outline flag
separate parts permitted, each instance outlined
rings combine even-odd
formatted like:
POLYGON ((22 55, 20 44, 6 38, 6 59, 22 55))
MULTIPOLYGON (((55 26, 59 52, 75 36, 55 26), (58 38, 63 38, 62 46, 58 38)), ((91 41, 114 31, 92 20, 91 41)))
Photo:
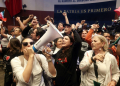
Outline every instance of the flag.
POLYGON ((6 11, 2 11, 1 13, 0 11, 0 19, 5 22, 7 21, 7 18, 4 18, 4 12, 6 11))
POLYGON ((102 27, 102 30, 105 31, 106 30, 105 23, 102 27))
POLYGON ((9 12, 11 16, 12 17, 20 12, 22 8, 22 0, 4 0, 4 2, 6 6, 6 7, 9 12))

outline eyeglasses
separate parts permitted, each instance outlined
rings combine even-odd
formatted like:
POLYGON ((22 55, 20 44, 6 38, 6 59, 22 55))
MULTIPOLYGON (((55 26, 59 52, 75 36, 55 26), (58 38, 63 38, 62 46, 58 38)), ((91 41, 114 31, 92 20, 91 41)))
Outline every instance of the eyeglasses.
POLYGON ((31 45, 35 44, 33 43, 35 42, 26 42, 21 43, 24 45, 22 46, 27 46, 28 44, 29 43, 31 45))

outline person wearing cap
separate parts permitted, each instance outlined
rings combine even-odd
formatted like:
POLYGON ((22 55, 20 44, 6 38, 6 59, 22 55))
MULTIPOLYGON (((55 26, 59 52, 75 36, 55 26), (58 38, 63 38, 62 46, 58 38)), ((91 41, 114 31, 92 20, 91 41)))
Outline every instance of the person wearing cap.
POLYGON ((71 29, 72 31, 71 24, 65 24, 62 26, 66 27, 64 28, 64 32, 63 35, 71 35, 72 33, 71 29))
MULTIPOLYGON (((64 26, 63 22, 59 22, 57 27, 59 31, 63 34, 65 32, 64 27, 64 26)), ((68 24, 69 24, 69 20, 68 19, 67 14, 68 13, 64 12, 61 14, 63 15, 65 19, 65 23, 68 24)))

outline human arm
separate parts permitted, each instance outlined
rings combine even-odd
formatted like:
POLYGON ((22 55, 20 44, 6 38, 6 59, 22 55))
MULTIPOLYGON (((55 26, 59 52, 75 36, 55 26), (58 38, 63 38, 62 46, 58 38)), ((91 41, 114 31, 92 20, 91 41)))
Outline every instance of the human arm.
POLYGON ((31 74, 33 67, 34 53, 33 48, 32 50, 32 46, 28 48, 23 50, 24 55, 25 54, 27 54, 28 57, 24 57, 24 56, 23 54, 20 58, 24 59, 23 60, 24 65, 23 66, 21 65, 22 63, 20 59, 18 58, 20 57, 16 57, 11 60, 11 64, 14 75, 16 76, 18 81, 24 83, 22 82, 27 83, 29 83, 31 75, 31 74), (25 59, 27 60, 24 60, 25 59))
POLYGON ((26 66, 22 74, 23 75, 23 79, 24 79, 26 83, 28 83, 30 79, 32 70, 33 68, 34 54, 35 54, 32 48, 32 46, 28 48, 23 50, 24 54, 28 54, 28 58, 26 58, 28 61, 26 66))
POLYGON ((95 31, 99 26, 95 24, 93 24, 91 28, 90 30, 89 28, 89 31, 86 36, 85 40, 91 47, 91 41, 92 43, 91 37, 92 39, 92 34, 94 33, 94 29, 95 31))
POLYGON ((43 49, 43 51, 42 51, 46 58, 46 59, 48 61, 48 63, 45 63, 46 61, 43 61, 42 64, 44 64, 44 65, 41 66, 44 66, 43 68, 44 68, 45 71, 48 75, 50 75, 49 72, 51 73, 51 75, 54 77, 56 76, 56 70, 52 61, 51 59, 53 58, 51 56, 50 54, 48 54, 49 52, 51 52, 51 49, 49 47, 45 47, 45 49, 43 49), (45 64, 47 65, 48 64, 48 68, 45 67, 45 64), (48 72, 49 69, 49 72, 48 72), (48 53, 47 52, 48 52, 48 53), (43 63, 44 62, 44 63, 43 63))
POLYGON ((115 86, 117 83, 119 79, 120 75, 119 74, 120 72, 118 67, 117 62, 114 56, 113 55, 108 57, 112 58, 111 59, 111 71, 110 69, 111 73, 111 82, 109 82, 107 86, 115 86))
POLYGON ((77 32, 81 32, 82 31, 82 27, 81 23, 77 22, 76 24, 76 28, 77 32))
POLYGON ((44 30, 48 30, 47 29, 49 26, 48 22, 47 25, 43 25, 41 28, 44 30))
POLYGON ((34 15, 32 14, 30 15, 29 16, 25 21, 24 19, 23 24, 26 25, 32 18, 33 20, 34 15))
POLYGON ((43 19, 47 22, 47 20, 50 20, 50 16, 49 15, 43 19))
POLYGON ((79 66, 80 70, 84 72, 87 71, 92 63, 91 56, 89 53, 90 53, 90 51, 86 51, 82 60, 83 61, 81 61, 79 66))
POLYGON ((3 24, 1 24, 1 35, 6 38, 7 38, 7 34, 5 34, 5 29, 3 28, 3 24))
POLYGON ((25 27, 23 23, 21 22, 20 17, 16 17, 16 21, 19 23, 20 27, 22 30, 22 32, 25 27))
POLYGON ((68 19, 67 14, 68 13, 64 12, 62 13, 65 18, 66 25, 67 24, 69 24, 69 20, 68 19))
POLYGON ((25 37, 27 36, 29 31, 33 26, 37 25, 37 23, 38 23, 36 19, 33 19, 31 23, 22 31, 22 36, 25 37))

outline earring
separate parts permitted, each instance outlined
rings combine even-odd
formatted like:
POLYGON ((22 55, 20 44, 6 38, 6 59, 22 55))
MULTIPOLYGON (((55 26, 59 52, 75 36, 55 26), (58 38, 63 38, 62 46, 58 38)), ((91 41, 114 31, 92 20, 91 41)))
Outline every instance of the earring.
POLYGON ((101 48, 98 49, 101 51, 101 48))

